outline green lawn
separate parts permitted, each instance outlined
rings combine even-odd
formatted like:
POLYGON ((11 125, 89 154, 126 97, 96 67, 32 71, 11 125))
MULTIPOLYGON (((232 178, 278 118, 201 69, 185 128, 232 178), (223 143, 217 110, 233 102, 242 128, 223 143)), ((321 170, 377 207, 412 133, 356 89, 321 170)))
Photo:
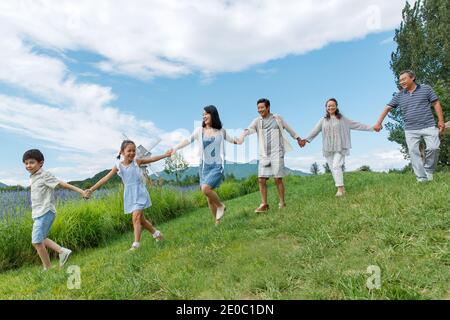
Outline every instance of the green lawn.
POLYGON ((133 238, 132 233, 126 234, 102 247, 75 252, 66 266, 77 265, 81 267, 81 289, 68 290, 66 269, 56 268, 44 273, 39 265, 28 266, 0 274, 0 299, 450 299, 450 174, 436 174, 433 183, 417 184, 412 174, 351 173, 346 175, 347 195, 341 199, 334 197, 335 190, 330 176, 302 177, 289 177, 286 184, 288 208, 278 211, 276 191, 272 185, 269 199, 272 209, 266 214, 258 215, 252 212, 259 203, 259 194, 255 193, 227 202, 227 211, 222 224, 216 228, 207 209, 200 209, 158 226, 165 233, 166 240, 157 244, 148 234, 144 234, 142 248, 134 253, 127 252, 133 238), (381 269, 381 289, 368 290, 366 284, 368 277, 367 268, 373 264, 381 269))

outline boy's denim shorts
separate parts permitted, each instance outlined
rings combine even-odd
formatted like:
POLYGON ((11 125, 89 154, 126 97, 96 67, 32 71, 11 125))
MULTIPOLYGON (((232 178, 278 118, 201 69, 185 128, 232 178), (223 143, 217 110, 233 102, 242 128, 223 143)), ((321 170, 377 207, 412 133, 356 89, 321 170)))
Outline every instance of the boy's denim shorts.
POLYGON ((37 218, 33 219, 34 220, 32 232, 32 243, 34 244, 38 244, 43 242, 47 237, 50 229, 54 221, 55 217, 55 213, 51 211, 48 211, 47 213, 37 218))

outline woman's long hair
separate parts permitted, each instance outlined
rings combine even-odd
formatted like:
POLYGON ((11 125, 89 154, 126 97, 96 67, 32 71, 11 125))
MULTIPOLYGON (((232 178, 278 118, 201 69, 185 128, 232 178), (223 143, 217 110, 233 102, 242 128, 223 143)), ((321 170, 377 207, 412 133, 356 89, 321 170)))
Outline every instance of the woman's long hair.
MULTIPOLYGON (((217 109, 214 105, 211 105, 204 107, 204 111, 209 114, 211 115, 212 125, 211 123, 212 128, 219 130, 223 129, 222 128, 222 123, 217 109)), ((206 127, 206 125, 204 121, 202 123, 202 128, 206 127)))
POLYGON ((331 98, 327 100, 325 104, 326 113, 325 117, 328 121, 331 117, 327 109, 327 105, 329 101, 331 101, 335 102, 336 106, 336 111, 335 115, 337 119, 341 119, 342 117, 342 115, 337 107, 338 107, 338 103, 336 99, 335 98, 331 98))

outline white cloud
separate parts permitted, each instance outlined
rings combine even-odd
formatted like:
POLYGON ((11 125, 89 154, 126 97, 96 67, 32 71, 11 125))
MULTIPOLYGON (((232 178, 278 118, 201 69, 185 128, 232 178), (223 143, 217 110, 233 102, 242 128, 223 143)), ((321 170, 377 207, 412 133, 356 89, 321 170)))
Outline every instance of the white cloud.
MULTIPOLYGON (((160 136, 163 140, 156 150, 160 151, 173 145, 186 135, 186 131, 164 132, 152 123, 122 112, 113 106, 116 97, 111 88, 97 84, 95 74, 90 73, 89 82, 84 82, 66 66, 70 52, 82 50, 98 55, 101 61, 96 64, 99 71, 145 79, 157 77, 176 77, 200 72, 206 85, 219 73, 240 71, 255 65, 292 54, 301 54, 324 46, 332 42, 346 41, 363 37, 370 33, 391 29, 399 24, 404 1, 379 0, 368 4, 360 0, 286 1, 257 0, 241 1, 230 0, 192 1, 158 0, 75 1, 67 0, 2 0, 0 4, 0 81, 27 93, 19 98, 0 93, 0 129, 43 141, 74 156, 67 158, 68 167, 53 168, 64 177, 81 178, 106 165, 115 154, 123 131, 131 138, 145 145, 155 136, 160 136)), ((191 150, 186 152, 188 159, 195 163, 195 154, 191 150)), ((248 159, 250 154, 238 154, 233 160, 248 159)))
POLYGON ((107 72, 128 74, 135 77, 146 78, 161 76, 178 76, 193 72, 210 73, 239 71, 254 65, 291 54, 300 54, 323 47, 331 42, 344 41, 363 37, 370 33, 391 29, 399 24, 404 1, 381 0, 368 2, 356 0, 325 0, 320 2, 312 0, 287 0, 283 1, 263 0, 235 1, 231 0, 192 0, 188 1, 166 0, 139 0, 53 1, 15 1, 3 1, 0 5, 0 18, 10 30, 33 43, 46 48, 58 50, 85 50, 98 54, 105 58, 97 67, 107 72))

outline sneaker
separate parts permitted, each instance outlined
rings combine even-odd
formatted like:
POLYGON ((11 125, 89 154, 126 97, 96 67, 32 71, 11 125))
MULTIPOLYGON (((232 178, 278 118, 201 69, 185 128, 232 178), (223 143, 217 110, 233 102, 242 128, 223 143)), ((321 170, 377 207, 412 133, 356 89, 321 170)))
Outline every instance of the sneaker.
POLYGON ((269 205, 267 204, 261 204, 256 210, 255 208, 255 213, 264 213, 268 211, 269 209, 269 205))
POLYGON ((335 196, 337 197, 341 197, 344 196, 344 193, 340 191, 338 191, 335 196))
POLYGON ((164 239, 162 233, 158 230, 157 229, 153 235, 152 233, 153 238, 157 241, 163 240, 164 239))
POLYGON ((223 203, 222 206, 218 208, 217 209, 216 218, 216 222, 221 220, 223 216, 225 211, 226 211, 226 207, 223 203))
POLYGON ((138 250, 140 247, 140 243, 138 242, 133 242, 132 246, 131 247, 128 251, 130 251, 130 252, 138 250))
POLYGON ((60 267, 63 267, 72 252, 71 250, 66 248, 62 248, 62 253, 59 254, 60 267))
POLYGON ((278 206, 279 210, 280 209, 286 208, 286 204, 279 203, 278 206))
POLYGON ((433 173, 430 173, 426 172, 427 180, 429 181, 433 181, 433 173))

